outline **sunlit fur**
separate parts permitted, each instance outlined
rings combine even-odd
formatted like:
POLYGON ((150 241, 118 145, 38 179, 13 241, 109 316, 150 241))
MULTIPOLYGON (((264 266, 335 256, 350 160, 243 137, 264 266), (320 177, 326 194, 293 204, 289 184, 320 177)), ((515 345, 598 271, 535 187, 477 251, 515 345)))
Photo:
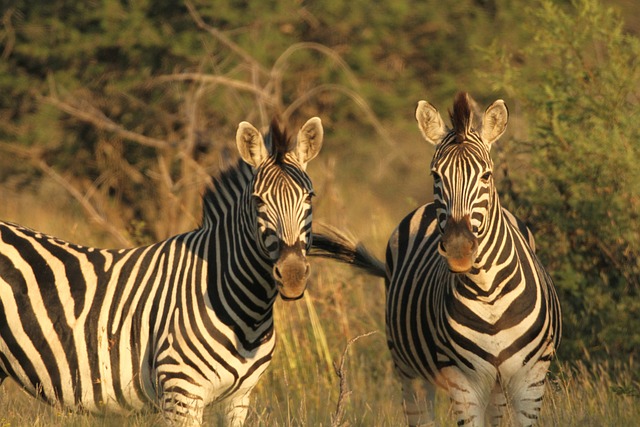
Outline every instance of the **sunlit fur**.
POLYGON ((242 161, 216 179, 203 199, 204 213, 201 228, 143 248, 106 250, 77 246, 14 224, 0 222, 0 381, 10 376, 30 393, 48 402, 98 412, 125 412, 148 407, 161 409, 169 422, 181 425, 201 424, 204 405, 225 400, 228 423, 241 426, 249 408, 249 393, 270 362, 275 343, 272 310, 278 292, 272 271, 282 243, 300 242, 305 250, 310 240, 312 187, 309 178, 287 150, 274 150, 279 141, 269 141, 274 154, 254 170, 242 161))
MULTIPOLYGON (((501 207, 491 173, 493 166, 489 153, 489 146, 472 125, 471 109, 466 94, 456 99, 452 116, 453 127, 437 143, 431 169, 434 175, 434 203, 422 206, 403 219, 390 238, 387 250, 387 289, 386 318, 388 342, 396 369, 402 382, 405 412, 409 425, 431 425, 436 386, 441 387, 451 397, 454 415, 459 425, 499 424, 507 410, 508 400, 513 404, 513 421, 520 425, 534 425, 538 417, 544 393, 545 380, 550 361, 560 341, 560 310, 553 283, 535 255, 529 231, 521 222, 501 207), (466 217, 470 217, 471 231, 478 244, 472 268, 464 274, 453 274, 439 247, 448 220, 466 217)), ((430 132, 432 127, 422 126, 430 132)))

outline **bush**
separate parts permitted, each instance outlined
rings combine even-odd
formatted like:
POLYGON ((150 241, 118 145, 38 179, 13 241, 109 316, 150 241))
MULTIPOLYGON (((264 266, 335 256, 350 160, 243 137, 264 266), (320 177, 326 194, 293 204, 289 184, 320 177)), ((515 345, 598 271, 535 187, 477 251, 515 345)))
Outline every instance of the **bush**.
POLYGON ((514 153, 521 150, 525 152, 524 162, 503 181, 504 190, 508 193, 507 203, 528 220, 536 235, 540 255, 550 270, 559 289, 564 316, 564 341, 560 354, 573 359, 586 350, 594 357, 632 358, 640 355, 640 302, 638 295, 640 288, 640 140, 638 121, 640 114, 640 40, 623 32, 621 16, 594 0, 576 0, 568 7, 562 7, 549 0, 544 0, 530 7, 524 29, 530 32, 532 42, 522 50, 503 55, 502 76, 496 85, 520 103, 528 125, 527 136, 508 148, 514 153))

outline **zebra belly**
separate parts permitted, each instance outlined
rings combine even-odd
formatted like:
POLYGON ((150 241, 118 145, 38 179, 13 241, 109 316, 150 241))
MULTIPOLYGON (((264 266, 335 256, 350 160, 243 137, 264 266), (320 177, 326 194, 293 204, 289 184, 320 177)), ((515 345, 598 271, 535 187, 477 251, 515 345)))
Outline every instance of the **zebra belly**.
MULTIPOLYGON (((142 408, 150 399, 142 393, 142 388, 140 383, 141 367, 132 365, 131 357, 114 358, 114 344, 106 335, 97 339, 98 351, 91 351, 94 345, 87 346, 85 334, 81 326, 62 336, 52 330, 48 330, 41 324, 39 328, 31 327, 17 322, 12 325, 0 325, 0 368, 15 380, 29 393, 50 403, 95 412, 103 412, 128 413, 142 408), (34 331, 41 327, 43 331, 42 336, 34 331)), ((6 299, 2 299, 4 308, 7 309, 6 299)))

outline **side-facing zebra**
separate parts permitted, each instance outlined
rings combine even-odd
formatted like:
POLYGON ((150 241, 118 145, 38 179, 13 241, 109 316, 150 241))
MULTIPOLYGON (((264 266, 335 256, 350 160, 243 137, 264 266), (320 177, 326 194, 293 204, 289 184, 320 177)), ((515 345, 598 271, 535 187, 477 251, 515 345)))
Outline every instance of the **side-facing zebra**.
POLYGON ((310 268, 305 256, 310 244, 313 188, 305 168, 321 149, 323 134, 320 118, 313 117, 301 128, 293 145, 274 122, 266 139, 247 121, 239 124, 236 139, 242 161, 218 177, 204 197, 202 227, 143 248, 104 250, 75 245, 11 223, 0 223, 0 382, 10 376, 33 395, 51 403, 96 412, 126 412, 156 406, 171 424, 202 424, 203 408, 210 403, 225 400, 228 424, 242 426, 248 410, 250 392, 270 362, 275 343, 272 309, 278 294, 289 301, 303 296, 310 268))
POLYGON ((434 202, 418 208, 402 220, 389 239, 386 257, 386 275, 378 261, 371 258, 361 246, 356 246, 336 233, 314 236, 314 246, 320 256, 331 257, 363 267, 378 276, 386 276, 386 326, 388 343, 396 370, 402 384, 404 410, 409 426, 434 424, 433 408, 436 385, 445 390, 452 400, 453 412, 459 425, 500 424, 510 399, 513 407, 513 419, 520 425, 534 425, 540 413, 549 363, 559 344, 561 332, 560 307, 552 281, 534 253, 533 238, 526 226, 501 206, 493 179, 493 164, 489 153, 491 146, 505 131, 509 112, 501 99, 487 108, 478 127, 474 127, 471 101, 465 92, 457 96, 451 116, 453 127, 447 130, 438 111, 429 103, 420 100, 416 112, 419 128, 427 141, 436 146, 431 168, 434 181, 434 202))

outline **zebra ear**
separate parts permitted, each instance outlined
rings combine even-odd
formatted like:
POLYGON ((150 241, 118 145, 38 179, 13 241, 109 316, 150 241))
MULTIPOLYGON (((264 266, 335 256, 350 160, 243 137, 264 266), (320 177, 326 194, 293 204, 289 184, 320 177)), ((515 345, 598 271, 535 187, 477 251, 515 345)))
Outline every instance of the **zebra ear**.
POLYGON ((323 139, 323 129, 320 117, 313 117, 304 124, 297 135, 297 140, 296 151, 298 159, 303 169, 306 169, 306 164, 311 160, 316 157, 322 147, 323 139))
POLYGON ((503 100, 497 100, 487 108, 484 114, 480 131, 480 135, 483 141, 489 146, 496 141, 502 136, 506 129, 509 114, 506 105, 503 100))
POLYGON ((436 108, 428 102, 423 100, 419 101, 415 112, 415 116, 419 127, 425 139, 432 144, 435 145, 439 144, 447 131, 441 116, 436 108))
POLYGON ((268 151, 261 134, 256 128, 246 121, 244 121, 239 124, 236 136, 236 141, 239 152, 243 160, 255 168, 263 162, 269 155, 268 151))

